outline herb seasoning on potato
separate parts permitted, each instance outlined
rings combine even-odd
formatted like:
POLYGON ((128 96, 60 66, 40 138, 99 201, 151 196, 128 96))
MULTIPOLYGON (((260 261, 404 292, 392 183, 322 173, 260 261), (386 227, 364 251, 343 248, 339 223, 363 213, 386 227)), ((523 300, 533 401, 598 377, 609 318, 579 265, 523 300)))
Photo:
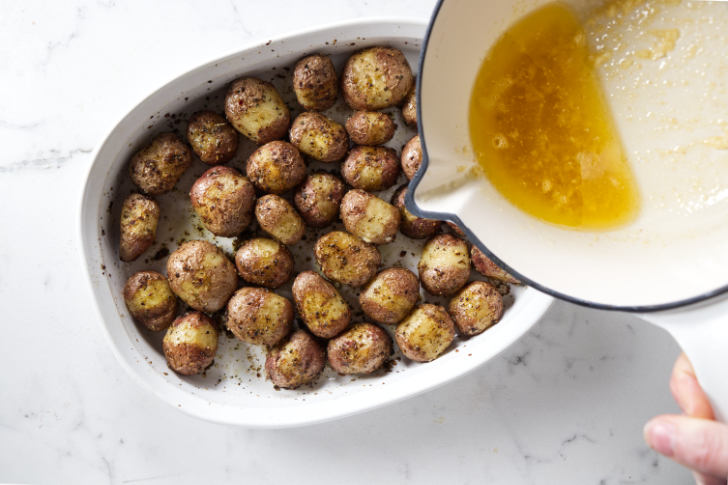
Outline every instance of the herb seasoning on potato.
POLYGON ((395 339, 403 354, 410 359, 419 362, 429 362, 440 356, 453 342, 455 335, 455 326, 451 318, 443 307, 430 304, 421 304, 403 321, 397 327, 395 333, 395 339))
POLYGON ((129 168, 132 181, 145 193, 151 195, 159 195, 171 191, 183 174, 191 164, 192 158, 190 148, 173 133, 163 133, 154 138, 150 144, 140 150, 132 157, 129 168))
POLYGON ((456 294, 449 304, 448 311, 455 323, 460 334, 466 336, 472 336, 481 333, 499 321, 503 313, 503 302, 501 294, 489 283, 482 281, 474 281, 456 294))
POLYGON ((396 127, 390 116, 384 113, 368 111, 357 111, 347 119, 345 127, 353 144, 370 146, 383 144, 391 140, 395 133, 396 127))
POLYGON ((363 190, 353 189, 348 192, 342 200, 340 212, 341 218, 348 232, 360 238, 367 243, 378 244, 390 243, 395 239, 400 223, 400 213, 397 208, 377 197, 363 190))
POLYGON ((252 184, 247 179, 234 169, 223 166, 219 166, 208 169, 193 183, 189 195, 193 208, 203 224, 209 231, 218 236, 229 237, 237 236, 247 228, 252 219, 252 213, 255 201, 255 191, 252 184))
POLYGON ((316 272, 306 271, 299 274, 294 281, 292 291, 298 314, 311 332, 318 337, 331 338, 340 333, 349 325, 351 317, 351 309, 336 289, 316 272))
POLYGON ((508 283, 513 284, 520 284, 520 281, 498 266, 479 249, 475 245, 471 249, 471 255, 473 266, 478 272, 484 276, 508 283))
POLYGON ((341 83, 345 101, 353 110, 378 110, 398 105, 410 91, 414 83, 414 79, 409 65, 403 53, 398 49, 386 47, 372 47, 354 54, 347 61, 342 76, 341 83))
POLYGON ((201 161, 207 164, 214 165, 228 162, 235 156, 238 146, 238 133, 221 115, 210 111, 201 111, 193 114, 188 122, 187 133, 188 142, 201 161))
POLYGON ((293 245, 300 241, 305 232, 305 226, 303 220, 289 202, 277 195, 269 194, 258 199, 255 209, 256 218, 262 230, 269 234, 275 239, 287 245, 293 245))
POLYGON ((120 235, 119 256, 121 260, 127 262, 134 261, 154 243, 160 214, 159 206, 155 201, 140 194, 132 194, 125 199, 122 207, 120 221, 120 235))
POLYGON ((407 185, 402 185, 394 194, 392 200, 392 204, 400 210, 401 219, 401 223, 399 227, 400 232, 406 236, 415 239, 422 239, 427 238, 435 234, 440 227, 441 222, 436 220, 419 218, 410 213, 405 206, 405 197, 407 190, 407 185))
POLYGON ((396 183, 400 170, 395 150, 386 147, 356 146, 349 153, 341 168, 342 177, 354 188, 370 191, 379 191, 387 189, 396 183))
POLYGON ((163 339, 163 351, 169 367, 176 372, 183 375, 193 375, 201 373, 212 364, 218 348, 218 334, 214 322, 205 314, 196 311, 177 318, 168 329, 163 339))
POLYGON ((246 173, 252 183, 262 192, 276 194, 281 194, 299 185, 306 176, 306 167, 304 161, 297 148, 288 142, 276 140, 265 144, 252 153, 246 162, 246 173))
POLYGON ((305 112, 297 116, 290 129, 289 136, 292 144, 308 156, 318 161, 325 162, 337 162, 345 156, 349 147, 349 139, 345 127, 319 113, 313 112, 305 112))
POLYGON ((340 231, 332 231, 320 237, 316 243, 314 249, 315 257, 325 276, 331 280, 354 287, 358 287, 367 283, 375 274, 381 262, 381 255, 376 247, 346 232, 340 231))
POLYGON ((240 276, 249 283, 275 289, 286 283, 292 276, 294 268, 294 260, 289 250, 284 245, 277 241, 265 238, 255 238, 245 242, 237 251, 235 255, 235 262, 240 276))
POLYGON ((418 266, 419 276, 424 288, 433 295, 452 295, 465 285, 470 275, 470 260, 467 242, 450 234, 441 234, 430 239, 424 246, 418 266))
POLYGON ((316 54, 305 57, 297 62, 293 70, 293 89, 299 104, 305 109, 311 111, 323 111, 333 106, 337 100, 338 90, 338 81, 334 66, 330 58, 325 55, 316 54))
POLYGON ((409 181, 412 180, 421 165, 422 159, 422 153, 419 135, 416 135, 406 143, 401 154, 401 162, 402 170, 409 181))
POLYGON ((391 325, 397 324, 406 317, 418 301, 420 288, 417 276, 406 268, 390 268, 382 271, 366 286, 359 296, 359 301, 362 311, 370 318, 376 322, 391 325))
POLYGON ((282 388, 293 389, 312 382, 316 380, 323 370, 326 362, 325 351, 324 347, 320 344, 309 334, 303 330, 297 330, 269 351, 265 363, 265 369, 268 377, 274 385, 282 388))
POLYGON ((236 291, 227 304, 227 315, 226 326, 238 339, 252 344, 273 346, 283 339, 291 330, 294 317, 294 311, 292 303, 287 299, 267 289, 252 287, 245 287, 236 291))
POLYGON ((332 223, 338 217, 340 204, 344 194, 345 187, 343 182, 335 175, 324 173, 316 173, 309 176, 296 192, 294 198, 295 205, 307 225, 316 228, 324 227, 332 223))
POLYGON ((167 279, 160 273, 153 271, 140 271, 130 276, 124 287, 123 294, 126 306, 133 318, 150 330, 157 331, 166 329, 175 318, 177 310, 177 298, 171 290, 167 279))
POLYGON ((360 323, 354 325, 347 331, 328 342, 327 356, 330 366, 338 373, 343 375, 358 374, 370 374, 381 368, 392 353, 392 339, 385 331, 375 325, 368 323, 360 323))
POLYGON ((257 78, 247 77, 234 81, 230 86, 225 99, 225 113, 228 120, 236 130, 259 145, 284 137, 290 124, 290 113, 288 108, 273 85, 257 78))

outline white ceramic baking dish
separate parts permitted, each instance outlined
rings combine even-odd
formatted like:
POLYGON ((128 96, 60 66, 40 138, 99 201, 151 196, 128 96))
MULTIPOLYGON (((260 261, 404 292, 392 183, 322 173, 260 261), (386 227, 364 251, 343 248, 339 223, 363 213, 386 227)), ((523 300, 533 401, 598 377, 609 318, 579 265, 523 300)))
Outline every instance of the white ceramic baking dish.
MULTIPOLYGON (((224 336, 220 337, 220 349, 215 363, 205 376, 181 377, 170 371, 160 350, 160 335, 141 330, 129 316, 121 295, 126 278, 135 271, 148 268, 163 271, 163 259, 150 256, 164 246, 173 251, 178 237, 213 239, 190 223, 189 207, 183 204, 190 182, 206 168, 198 160, 178 185, 179 190, 161 198, 163 216, 158 234, 158 244, 132 265, 118 260, 118 211, 122 200, 132 189, 128 182, 127 162, 131 154, 155 133, 176 127, 185 114, 202 106, 220 106, 220 93, 230 81, 243 75, 252 75, 271 80, 283 91, 290 78, 287 68, 306 53, 317 52, 330 53, 339 64, 353 51, 371 45, 391 45, 404 51, 415 69, 426 24, 409 21, 385 20, 360 20, 289 36, 237 52, 196 68, 176 78, 144 99, 116 124, 96 150, 89 170, 81 206, 81 234, 84 260, 104 331, 117 358, 135 379, 165 402, 190 414, 212 421, 264 428, 290 427, 335 419, 404 399, 446 383, 476 368, 501 352, 528 330, 548 308, 551 298, 531 288, 515 287, 513 302, 500 323, 482 335, 467 341, 458 340, 450 351, 432 363, 416 364, 401 360, 389 370, 364 378, 342 377, 328 370, 315 387, 296 391, 275 390, 262 371, 263 356, 260 350, 224 336)), ((416 250, 402 257, 407 247, 394 245, 383 251, 385 257, 410 267, 416 266, 416 250)), ((232 240, 215 241, 229 250, 232 240)), ((229 164, 240 169, 240 158, 229 164)), ((401 137, 392 145, 401 148, 401 137)), ((345 116, 343 110, 330 116, 345 116)))

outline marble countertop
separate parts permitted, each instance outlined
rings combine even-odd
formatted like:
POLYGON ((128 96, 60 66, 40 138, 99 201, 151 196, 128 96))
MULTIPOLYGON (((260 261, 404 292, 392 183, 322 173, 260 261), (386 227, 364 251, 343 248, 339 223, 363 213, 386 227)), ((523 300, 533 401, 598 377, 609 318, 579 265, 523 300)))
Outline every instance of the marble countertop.
POLYGON ((117 2, 113 0, 48 2, 5 2, 0 20, 0 190, 0 221, 0 300, 5 312, 0 350, 0 482, 97 484, 274 483, 348 483, 633 484, 684 484, 690 481, 688 472, 651 452, 642 441, 642 424, 656 413, 676 411, 666 383, 678 348, 666 334, 630 316, 593 311, 558 302, 525 338, 479 370, 442 388, 398 404, 341 421, 292 430, 256 431, 202 422, 169 407, 132 382, 113 357, 102 334, 80 262, 77 223, 81 188, 92 150, 111 124, 146 94, 183 71, 233 49, 292 31, 352 18, 386 16, 427 19, 434 1, 336 0, 303 2, 141 1, 117 2))

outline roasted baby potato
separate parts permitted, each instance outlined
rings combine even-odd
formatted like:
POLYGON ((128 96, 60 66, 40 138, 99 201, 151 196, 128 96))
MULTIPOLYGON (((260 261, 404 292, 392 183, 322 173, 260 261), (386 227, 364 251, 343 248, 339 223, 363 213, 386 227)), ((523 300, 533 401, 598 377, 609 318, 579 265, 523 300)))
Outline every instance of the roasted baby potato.
POLYGON ((140 194, 132 194, 125 199, 122 207, 120 221, 120 237, 119 256, 122 261, 129 262, 136 259, 154 243, 160 214, 159 206, 155 201, 140 194))
POLYGON ((400 349, 405 356, 412 360, 420 362, 428 362, 437 358, 451 345, 455 336, 455 327, 453 321, 443 307, 430 304, 421 304, 407 318, 398 325, 395 331, 395 339, 400 349))
POLYGON ((236 291, 227 304, 227 315, 226 326, 238 339, 252 344, 272 346, 281 341, 291 330, 294 317, 294 311, 293 304, 286 298, 266 289, 253 287, 245 287, 236 291))
POLYGON ((330 279, 349 286, 358 287, 367 283, 375 274, 381 262, 381 255, 375 246, 371 245, 348 233, 341 231, 332 231, 320 237, 316 243, 314 249, 315 257, 324 275, 330 279))
POLYGON ((277 241, 265 238, 255 238, 245 242, 237 251, 235 255, 235 262, 239 274, 246 282, 268 288, 277 288, 286 283, 292 277, 294 266, 293 257, 288 249, 284 245, 277 241))
POLYGON ((151 143, 136 153, 131 159, 129 170, 132 181, 145 193, 151 195, 158 195, 171 191, 177 182, 190 165, 192 160, 191 151, 187 145, 173 133, 163 133, 154 138, 151 143))
POLYGON ((400 210, 401 222, 399 229, 404 235, 414 239, 422 239, 427 238, 435 234, 438 230, 440 226, 440 221, 429 219, 425 219, 417 217, 407 210, 405 203, 405 197, 408 186, 404 185, 394 193, 392 200, 392 204, 400 210))
POLYGON ((326 363, 325 350, 313 337, 303 330, 297 330, 268 352, 265 365, 267 375, 274 385, 283 388, 294 389, 302 385, 313 382, 322 372, 326 363))
POLYGON ((515 284, 520 284, 521 282, 517 279, 498 266, 481 251, 476 247, 472 245, 471 252, 472 263, 476 271, 477 271, 484 276, 502 281, 506 283, 515 284))
POLYGON ((419 299, 419 282, 417 276, 406 268, 390 268, 382 271, 369 283, 361 293, 359 297, 360 306, 364 313, 375 322, 392 325, 398 323, 408 315, 419 299))
POLYGON ((305 232, 305 226, 303 221, 300 216, 288 201, 276 195, 266 195, 257 200, 255 210, 256 218, 261 228, 275 239, 287 245, 293 245, 300 241, 305 232))
POLYGON ((294 197, 294 203, 307 225, 317 228, 324 227, 330 224, 338 217, 340 204, 345 190, 344 183, 336 176, 325 173, 317 173, 308 176, 306 180, 297 190, 294 197))
POLYGON ((396 127, 390 116, 384 113, 373 111, 356 111, 346 122, 346 129, 352 142, 358 145, 366 145, 370 146, 383 144, 391 140, 395 133, 396 127))
POLYGON ((255 200, 255 190, 252 184, 247 179, 234 169, 223 166, 216 166, 207 170, 193 184, 189 194, 192 205, 197 215, 208 230, 217 236, 230 237, 236 236, 245 230, 250 224, 255 200))
POLYGON ((430 239, 424 246, 418 266, 419 276, 423 286, 430 293, 436 295, 452 295, 465 285, 470 275, 470 260, 468 246, 465 241, 450 234, 441 234, 430 239))
POLYGON ((397 49, 385 47, 372 47, 354 54, 347 61, 341 78, 342 90, 346 102, 353 110, 378 110, 397 105, 401 102, 412 88, 414 80, 410 67, 403 53, 397 49))
POLYGON ((305 110, 314 111, 323 111, 335 105, 338 93, 338 81, 334 66, 329 56, 316 54, 305 57, 297 62, 293 71, 293 89, 298 102, 305 110))
POLYGON ((187 130, 187 141, 203 163, 214 165, 228 162, 235 156, 238 146, 238 132, 220 115, 211 111, 201 111, 193 114, 189 120, 187 130))
POLYGON ((395 239, 400 223, 400 213, 397 208, 377 197, 363 190, 353 189, 346 193, 341 202, 340 216, 348 232, 368 243, 377 244, 383 244, 391 242, 395 239))
POLYGON ((406 98, 404 103, 402 107, 402 115, 407 125, 417 127, 417 111, 416 96, 416 92, 414 84, 406 98))
POLYGON ((296 147, 287 142, 277 140, 265 144, 252 153, 246 162, 246 173, 253 184, 260 190, 267 193, 281 194, 300 184, 306 176, 306 167, 303 159, 296 147))
POLYGON ((133 318, 150 330, 157 331, 166 329, 175 318, 177 310, 177 299, 170 289, 167 279, 160 273, 153 271, 140 271, 130 276, 124 287, 123 294, 126 306, 133 318))
POLYGON ((422 159, 422 150, 419 135, 416 135, 406 143, 401 154, 401 162, 402 170, 407 178, 411 181, 421 165, 422 159))
POLYGON ((392 352, 392 341, 389 335, 383 330, 375 325, 368 323, 360 323, 354 325, 344 333, 328 342, 327 353, 329 365, 338 373, 346 375, 353 374, 369 374, 381 368, 392 352))
POLYGON ((342 177, 353 187, 368 191, 380 191, 389 188, 396 182, 400 170, 395 151, 386 147, 356 146, 349 153, 341 168, 342 177))
POLYGON ((349 141, 347 133, 343 126, 321 114, 316 112, 305 112, 296 117, 290 129, 289 135, 291 143, 304 153, 314 159, 323 162, 335 162, 340 160, 345 156, 349 146, 349 141))
POLYGON ((449 304, 448 311, 455 323, 460 334, 466 336, 472 336, 481 333, 499 321, 503 313, 503 302, 501 294, 489 283, 481 281, 474 281, 456 294, 449 304))
POLYGON ((449 228, 451 232, 462 239, 467 239, 467 237, 464 231, 456 224, 452 222, 446 220, 446 224, 449 228))
POLYGON ((290 124, 290 113, 288 108, 273 85, 257 78, 247 77, 234 81, 230 86, 225 99, 225 113, 228 120, 236 130, 259 145, 284 137, 290 124))
POLYGON ((218 347, 218 333, 213 321, 207 316, 200 312, 190 312, 174 320, 163 338, 163 351, 169 367, 174 371, 183 375, 192 375, 201 373, 212 364, 218 347))
POLYGON ((206 241, 197 240, 185 242, 169 256, 167 263, 167 272, 170 286, 173 292, 188 305, 196 310, 212 313, 223 308, 237 287, 238 279, 235 266, 218 247, 206 241))
POLYGON ((331 338, 339 334, 349 325, 351 317, 351 310, 346 302, 334 287, 317 273, 312 271, 306 271, 299 274, 294 281, 292 291, 298 314, 311 332, 315 335, 322 338, 331 338))

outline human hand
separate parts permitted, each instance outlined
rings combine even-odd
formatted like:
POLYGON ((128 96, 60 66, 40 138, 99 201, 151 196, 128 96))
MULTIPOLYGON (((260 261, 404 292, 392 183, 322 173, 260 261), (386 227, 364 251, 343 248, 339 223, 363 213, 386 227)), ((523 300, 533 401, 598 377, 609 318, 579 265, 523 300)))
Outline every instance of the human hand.
POLYGON ((728 425, 714 421, 714 414, 708 399, 698 382, 691 364, 685 354, 681 354, 674 366, 670 382, 670 390, 685 415, 663 415, 655 417, 645 425, 644 436, 648 445, 660 453, 693 470, 697 485, 725 485, 728 474, 728 425))

